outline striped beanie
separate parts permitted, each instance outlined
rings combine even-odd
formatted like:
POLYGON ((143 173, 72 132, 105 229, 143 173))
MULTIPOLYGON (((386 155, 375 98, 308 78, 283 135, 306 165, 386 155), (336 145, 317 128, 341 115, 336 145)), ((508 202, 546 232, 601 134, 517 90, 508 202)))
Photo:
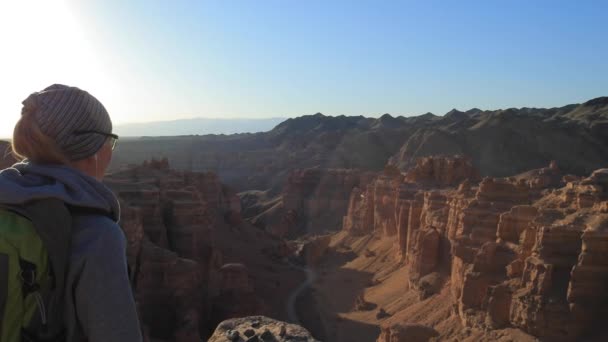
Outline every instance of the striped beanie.
POLYGON ((107 136, 103 134, 93 133, 82 134, 83 131, 91 131, 110 134, 112 130, 112 123, 108 113, 100 101, 87 92, 78 88, 58 84, 54 84, 39 92, 33 93, 23 101, 22 115, 33 115, 43 133, 53 139, 65 155, 72 161, 83 159, 94 155, 103 145, 107 141, 107 136))

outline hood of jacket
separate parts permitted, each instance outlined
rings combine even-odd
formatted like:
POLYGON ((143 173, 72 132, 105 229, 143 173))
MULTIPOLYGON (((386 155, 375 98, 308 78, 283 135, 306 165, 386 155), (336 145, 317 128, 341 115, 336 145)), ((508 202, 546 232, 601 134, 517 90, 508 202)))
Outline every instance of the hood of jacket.
POLYGON ((116 223, 120 216, 120 207, 117 199, 110 189, 102 183, 76 169, 61 165, 43 165, 26 161, 16 164, 9 168, 0 171, 0 204, 12 206, 18 206, 33 200, 51 198, 59 199, 72 206, 106 212, 116 223))

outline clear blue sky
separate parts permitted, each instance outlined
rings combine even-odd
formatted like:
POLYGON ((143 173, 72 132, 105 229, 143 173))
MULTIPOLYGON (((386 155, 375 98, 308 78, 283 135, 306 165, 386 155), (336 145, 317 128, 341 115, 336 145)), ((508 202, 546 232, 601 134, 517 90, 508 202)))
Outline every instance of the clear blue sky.
MULTIPOLYGON (((28 65, 11 64, 11 69, 22 79, 17 98, 1 98, 2 110, 14 106, 27 95, 26 89, 37 90, 50 81, 69 83, 88 89, 104 102, 117 122, 128 122, 202 116, 211 117, 282 117, 316 113, 377 116, 386 112, 396 115, 417 115, 430 111, 440 115, 451 109, 561 106, 608 94, 608 1, 228 1, 135 1, 111 0, 87 1, 69 0, 61 8, 70 18, 65 37, 44 33, 58 20, 47 18, 37 34, 51 41, 61 41, 67 48, 41 52, 28 60, 28 65), (28 70, 32 64, 57 72, 40 79, 28 70), (66 55, 61 60, 70 62, 60 68, 45 60, 45 54, 66 55)), ((23 13, 41 11, 34 6, 23 13)))

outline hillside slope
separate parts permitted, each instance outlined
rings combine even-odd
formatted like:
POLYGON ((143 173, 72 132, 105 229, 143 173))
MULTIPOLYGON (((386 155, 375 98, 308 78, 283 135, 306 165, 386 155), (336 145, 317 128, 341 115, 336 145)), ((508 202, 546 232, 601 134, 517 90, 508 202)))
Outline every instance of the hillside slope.
POLYGON ((475 108, 464 112, 453 110, 440 117, 429 113, 415 117, 393 117, 387 114, 377 118, 339 116, 331 117, 319 113, 286 120, 268 132, 248 134, 164 137, 147 137, 123 140, 115 154, 112 166, 113 170, 154 157, 167 157, 175 168, 184 170, 216 172, 225 182, 240 191, 269 189, 277 194, 292 170, 312 168, 360 169, 364 171, 380 171, 388 162, 404 170, 411 168, 420 156, 463 154, 470 157, 482 176, 506 176, 541 167, 554 160, 568 173, 583 175, 606 165, 608 161, 608 98, 602 97, 582 103, 547 109, 529 108, 483 111, 475 108))

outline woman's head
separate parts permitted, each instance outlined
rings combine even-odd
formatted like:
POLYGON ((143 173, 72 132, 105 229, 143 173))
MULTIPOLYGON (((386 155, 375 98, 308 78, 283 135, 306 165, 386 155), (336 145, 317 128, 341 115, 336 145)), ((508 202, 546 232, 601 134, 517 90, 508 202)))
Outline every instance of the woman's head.
POLYGON ((16 155, 30 160, 37 163, 50 164, 60 164, 72 166, 100 180, 111 160, 113 139, 117 137, 112 134, 112 122, 104 106, 94 97, 87 92, 75 87, 55 84, 31 95, 23 101, 22 115, 14 130, 13 137, 13 150, 16 155))

